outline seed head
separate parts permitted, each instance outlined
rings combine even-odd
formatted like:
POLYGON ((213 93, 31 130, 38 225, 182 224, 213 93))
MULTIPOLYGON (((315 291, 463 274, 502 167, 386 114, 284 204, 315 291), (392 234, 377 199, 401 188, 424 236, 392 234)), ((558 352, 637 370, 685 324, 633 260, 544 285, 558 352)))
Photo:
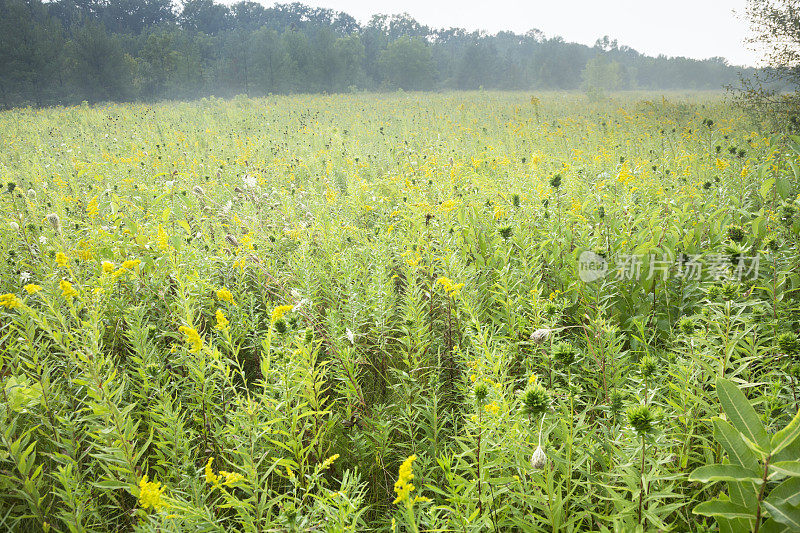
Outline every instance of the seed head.
POLYGON ((541 344, 551 336, 553 330, 548 328, 539 328, 532 333, 530 337, 531 340, 534 344, 539 345, 541 344))
POLYGON ((523 404, 523 412, 528 415, 534 418, 537 418, 547 410, 550 404, 550 399, 546 389, 542 385, 536 384, 526 389, 522 396, 523 404))
POLYGON ((60 234, 61 232, 61 222, 59 216, 55 213, 51 213, 46 216, 47 220, 55 231, 60 234))
POLYGON ((531 465, 533 469, 538 470, 542 469, 546 465, 547 461, 547 457, 544 451, 541 446, 538 445, 531 458, 531 465))
POLYGON ((639 405, 628 408, 628 420, 630 424, 639 436, 642 437, 653 432, 655 428, 656 418, 654 414, 647 405, 639 405))

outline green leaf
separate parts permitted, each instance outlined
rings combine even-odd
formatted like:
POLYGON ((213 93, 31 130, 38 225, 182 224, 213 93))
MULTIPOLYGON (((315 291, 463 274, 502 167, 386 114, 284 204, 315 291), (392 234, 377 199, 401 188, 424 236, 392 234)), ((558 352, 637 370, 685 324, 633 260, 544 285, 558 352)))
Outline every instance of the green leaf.
POLYGON ((742 481, 760 483, 762 482, 762 475, 756 470, 752 470, 738 465, 728 464, 713 464, 700 467, 694 470, 689 477, 689 481, 713 482, 720 481, 742 481))
POLYGON ((800 478, 790 478, 783 482, 773 489, 765 500, 776 506, 781 506, 787 504, 793 506, 800 504, 800 478))
POLYGON ((760 533, 792 533, 793 530, 784 524, 782 524, 771 518, 764 523, 759 530, 760 533))
POLYGON ((768 510, 772 518, 777 521, 790 527, 794 531, 800 531, 800 509, 794 508, 787 504, 779 505, 774 505, 767 500, 763 502, 765 508, 768 510))
POLYGON ((791 191, 791 184, 787 178, 783 177, 778 177, 775 184, 776 185, 776 189, 781 198, 785 200, 787 199, 791 191))
POLYGON ((748 439, 768 452, 771 445, 769 436, 757 414, 745 396, 733 382, 723 378, 718 378, 716 382, 718 396, 724 410, 733 426, 748 439))
POLYGON ((754 515, 746 508, 728 501, 716 500, 711 500, 697 505, 693 510, 694 514, 706 516, 720 517, 732 519, 739 518, 749 519, 754 515))
POLYGON ((794 442, 800 435, 800 412, 799 410, 788 425, 774 435, 771 440, 772 454, 776 454, 780 451, 794 442))
POLYGON ((767 196, 771 190, 775 182, 775 178, 769 178, 763 182, 760 188, 760 193, 762 197, 767 198, 767 196))
POLYGON ((779 473, 790 476, 800 476, 800 461, 781 461, 769 465, 769 467, 779 473))
POLYGON ((746 468, 755 470, 759 468, 758 458, 743 440, 738 431, 728 422, 718 417, 713 417, 712 421, 714 428, 714 437, 716 441, 720 443, 728 455, 732 463, 746 468))

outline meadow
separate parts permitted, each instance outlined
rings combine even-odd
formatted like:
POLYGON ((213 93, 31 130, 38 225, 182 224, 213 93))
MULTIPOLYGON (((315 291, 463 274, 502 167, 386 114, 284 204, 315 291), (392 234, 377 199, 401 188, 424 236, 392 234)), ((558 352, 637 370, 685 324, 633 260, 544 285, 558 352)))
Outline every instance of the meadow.
POLYGON ((304 96, 14 110, 0 114, 0 530, 58 532, 155 531, 762 531, 800 531, 800 340, 800 180, 800 138, 774 134, 717 94, 615 94, 593 103, 580 93, 400 93, 304 96))

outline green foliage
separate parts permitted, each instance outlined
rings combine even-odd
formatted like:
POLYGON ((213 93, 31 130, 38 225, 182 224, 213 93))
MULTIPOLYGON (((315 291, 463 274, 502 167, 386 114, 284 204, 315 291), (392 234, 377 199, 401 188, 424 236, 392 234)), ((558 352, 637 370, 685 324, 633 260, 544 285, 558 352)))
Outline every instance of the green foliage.
POLYGON ((796 530, 800 525, 800 466, 796 459, 800 450, 800 411, 784 428, 769 436, 756 411, 737 385, 725 378, 717 378, 716 383, 718 396, 729 422, 718 417, 713 417, 714 437, 728 455, 729 463, 706 465, 694 470, 688 479, 705 483, 727 482, 728 494, 722 493, 717 498, 697 505, 693 510, 695 514, 714 517, 720 526, 731 531, 771 531, 796 530))
MULTIPOLYGON (((370 531, 498 531, 752 531, 759 508, 761 530, 791 531, 798 504, 798 364, 795 347, 800 314, 800 223, 796 214, 800 149, 795 138, 763 137, 743 113, 714 96, 660 97, 644 94, 613 97, 613 105, 588 103, 583 95, 471 93, 245 97, 154 105, 82 106, 0 113, 0 227, 0 519, 0 531, 370 531), (609 262, 605 276, 585 282, 578 267, 585 250, 609 262), (640 276, 619 274, 621 257, 641 255, 640 276), (737 277, 738 257, 759 254, 760 269, 737 277), (699 277, 688 273, 698 260, 708 266, 699 277), (741 228, 741 243, 731 240, 731 227, 741 228)), ((255 61, 291 69, 314 63, 314 41, 298 30, 296 51, 227 62, 231 71, 255 61)), ((170 77, 158 79, 137 59, 135 83, 169 86, 195 63, 174 62, 170 77)), ((191 44, 179 35, 154 33, 147 52, 153 64, 173 61, 158 47, 191 44)), ((384 19, 387 35, 416 34, 411 20, 384 19)), ((278 30, 256 31, 263 52, 284 38, 278 30)), ((248 84, 267 83, 248 69, 248 84)), ((345 37, 319 35, 329 45, 345 37)))

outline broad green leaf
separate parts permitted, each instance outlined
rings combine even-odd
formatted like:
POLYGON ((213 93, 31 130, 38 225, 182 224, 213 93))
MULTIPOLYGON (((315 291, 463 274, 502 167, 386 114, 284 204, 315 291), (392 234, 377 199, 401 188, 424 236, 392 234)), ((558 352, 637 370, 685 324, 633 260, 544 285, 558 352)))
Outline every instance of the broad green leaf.
POLYGON ((769 467, 779 473, 790 476, 800 476, 800 461, 781 461, 769 465, 769 467))
POLYGON ((711 500, 700 504, 695 507, 692 512, 699 515, 708 516, 720 517, 732 519, 737 518, 743 518, 745 519, 752 518, 752 513, 746 508, 728 501, 716 500, 711 500))
POLYGON ((720 481, 743 481, 761 483, 763 475, 756 470, 752 470, 738 465, 728 464, 714 464, 696 468, 689 476, 689 481, 713 482, 720 481))
POLYGON ((772 443, 759 417, 745 396, 733 382, 719 377, 716 382, 718 396, 724 410, 733 426, 748 439, 768 452, 772 443))
POLYGON ((778 522, 773 519, 769 519, 763 524, 759 530, 760 533, 792 533, 793 530, 788 526, 784 524, 778 522))
POLYGON ((746 445, 738 431, 728 422, 718 417, 713 417, 712 421, 714 428, 714 439, 719 442, 727 453, 732 463, 752 470, 758 469, 759 465, 758 459, 751 449, 746 445))
POLYGON ((800 478, 789 478, 773 489, 765 501, 767 501, 774 505, 779 506, 787 504, 793 506, 800 504, 800 478))
POLYGON ((769 178, 763 182, 760 188, 760 193, 762 197, 767 198, 767 196, 772 189, 772 188, 775 183, 775 178, 769 178))
POLYGON ((787 178, 783 177, 778 177, 775 182, 776 190, 781 197, 785 200, 787 199, 791 191, 791 184, 787 178))
POLYGON ((798 411, 788 425, 774 435, 771 440, 772 454, 776 454, 787 446, 791 445, 800 435, 800 411, 798 411))
POLYGON ((777 521, 790 527, 794 531, 800 531, 800 509, 791 506, 787 504, 779 505, 774 505, 766 500, 763 503, 764 507, 768 510, 772 518, 777 521))

